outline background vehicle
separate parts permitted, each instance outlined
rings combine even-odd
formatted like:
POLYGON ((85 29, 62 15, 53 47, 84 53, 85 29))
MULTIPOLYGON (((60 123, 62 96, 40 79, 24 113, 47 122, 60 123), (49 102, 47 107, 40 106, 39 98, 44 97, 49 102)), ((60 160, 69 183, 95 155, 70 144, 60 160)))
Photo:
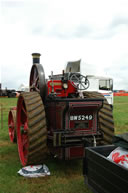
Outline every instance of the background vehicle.
POLYGON ((6 97, 11 98, 12 97, 16 97, 16 90, 12 89, 8 89, 6 88, 4 89, 0 88, 0 97, 6 97))
POLYGON ((68 72, 74 73, 78 72, 84 75, 84 76, 86 75, 88 79, 90 84, 88 88, 87 87, 87 91, 95 91, 101 93, 106 98, 108 102, 111 106, 112 108, 113 106, 113 79, 108 77, 99 76, 91 75, 87 75, 86 67, 84 63, 81 62, 81 60, 77 60, 79 61, 72 62, 68 62, 66 68, 66 73, 70 73, 68 72))

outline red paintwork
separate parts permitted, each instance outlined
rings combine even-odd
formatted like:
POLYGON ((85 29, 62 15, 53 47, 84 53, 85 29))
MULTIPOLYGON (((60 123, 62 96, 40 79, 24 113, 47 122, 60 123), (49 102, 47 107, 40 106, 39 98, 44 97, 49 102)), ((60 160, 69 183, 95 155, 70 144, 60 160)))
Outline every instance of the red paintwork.
MULTIPOLYGON (((14 142, 15 136, 14 137, 15 133, 15 129, 14 131, 15 127, 14 118, 11 110, 10 110, 8 118, 8 125, 9 133, 10 141, 13 142, 14 142)), ((13 108, 13 110, 14 110, 14 109, 13 108)))
MULTIPOLYGON (((49 131, 67 129, 72 129, 74 126, 75 121, 69 120, 70 116, 75 115, 92 115, 93 119, 94 120, 88 120, 89 124, 89 127, 87 128, 81 128, 75 130, 77 131, 79 131, 84 130, 87 134, 88 130, 91 135, 92 133, 92 129, 90 133, 90 130, 93 126, 93 132, 96 133, 97 125, 97 112, 99 107, 101 106, 102 102, 95 102, 91 101, 91 102, 85 100, 78 102, 62 101, 56 102, 58 101, 54 101, 50 100, 52 101, 47 102, 46 113, 48 121, 48 129, 49 131), (67 107, 67 103, 68 105, 68 109, 66 109, 67 107), (64 126, 65 123, 65 128, 64 126), (82 107, 81 105, 82 103, 82 107), (65 112, 65 116, 64 114, 65 112)), ((77 123, 82 122, 78 120, 77 123)), ((85 121, 81 121, 83 122, 87 122, 86 119, 85 121)), ((77 101, 79 100, 78 98, 77 101)))
POLYGON ((84 157, 84 147, 82 146, 75 146, 77 147, 73 147, 67 148, 67 159, 70 159, 68 158, 73 159, 80 158, 84 157))
POLYGON ((76 101, 73 101, 73 99, 69 99, 65 101, 62 98, 59 102, 59 100, 50 100, 46 102, 47 104, 46 111, 48 126, 48 142, 49 150, 51 145, 52 147, 51 151, 55 154, 61 159, 70 159, 79 158, 83 157, 84 151, 84 145, 83 138, 87 137, 87 136, 92 138, 92 135, 96 135, 98 132, 97 121, 98 117, 97 113, 102 104, 102 101, 98 101, 92 100, 90 101, 85 99, 81 100, 82 99, 76 99, 76 101), (90 116, 93 118, 90 120, 70 120, 72 116, 77 116, 78 118, 84 116, 90 116), (85 122, 86 127, 82 127, 85 122), (71 141, 75 138, 76 142, 71 141), (75 125, 79 125, 77 129, 75 125))
POLYGON ((48 92, 48 95, 52 93, 52 83, 54 85, 53 89, 56 94, 57 97, 68 97, 69 94, 76 93, 77 91, 77 90, 74 86, 76 85, 73 86, 69 80, 67 81, 68 87, 69 88, 65 89, 63 87, 63 82, 60 80, 54 80, 52 81, 51 79, 50 82, 49 80, 47 84, 48 90, 47 88, 48 92))
POLYGON ((18 147, 19 155, 22 165, 25 166, 26 164, 28 152, 28 129, 27 116, 25 104, 22 96, 20 96, 18 100, 17 115, 17 133, 18 147), (22 131, 21 133, 21 129, 22 127, 22 131))
MULTIPOLYGON (((77 123, 88 123, 85 125, 89 124, 88 125, 87 127, 82 127, 75 130, 78 131, 83 131, 89 134, 96 134, 97 130, 97 111, 99 107, 102 104, 94 102, 93 101, 89 102, 90 101, 86 101, 82 102, 75 102, 75 104, 71 103, 70 104, 70 116, 81 115, 81 119, 82 118, 83 114, 85 118, 91 116, 92 116, 92 119, 88 120, 87 119, 85 120, 77 120, 77 123), (92 129, 93 127, 93 131, 92 129)), ((69 123, 69 128, 71 129, 75 127, 75 121, 73 120, 72 119, 69 123)))

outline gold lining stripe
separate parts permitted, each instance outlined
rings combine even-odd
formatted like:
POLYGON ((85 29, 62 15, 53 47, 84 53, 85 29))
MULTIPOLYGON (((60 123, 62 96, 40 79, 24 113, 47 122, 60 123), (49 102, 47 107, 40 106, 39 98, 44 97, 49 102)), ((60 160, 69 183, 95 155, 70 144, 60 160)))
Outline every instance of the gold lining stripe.
POLYGON ((60 82, 50 82, 50 86, 61 86, 63 84, 60 82))
POLYGON ((38 57, 38 55, 34 55, 31 57, 36 58, 40 58, 40 54, 38 57))

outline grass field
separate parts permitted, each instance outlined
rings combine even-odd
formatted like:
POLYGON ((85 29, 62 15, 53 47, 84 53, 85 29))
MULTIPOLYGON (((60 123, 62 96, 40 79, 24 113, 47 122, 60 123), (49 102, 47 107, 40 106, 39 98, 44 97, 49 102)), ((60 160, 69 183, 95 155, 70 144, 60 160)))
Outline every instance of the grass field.
MULTIPOLYGON (((50 168, 51 176, 42 178, 32 179, 27 179, 18 175, 17 172, 21 167, 18 155, 17 144, 12 144, 9 140, 8 134, 7 117, 7 111, 4 115, 4 128, 0 130, 0 193, 79 193, 91 193, 91 191, 86 187, 84 183, 84 179, 82 175, 82 160, 66 161, 60 161, 49 157, 45 160, 45 164, 50 168)), ((128 131, 128 118, 127 120, 128 112, 128 97, 114 97, 114 109, 115 131, 117 133, 122 133, 128 131)), ((0 98, 0 102, 5 106, 11 106, 16 105, 17 99, 0 98)))
POLYGON ((128 96, 120 96, 122 97, 116 96, 118 97, 114 97, 114 111, 113 111, 115 126, 115 131, 117 134, 120 133, 128 132, 128 96))

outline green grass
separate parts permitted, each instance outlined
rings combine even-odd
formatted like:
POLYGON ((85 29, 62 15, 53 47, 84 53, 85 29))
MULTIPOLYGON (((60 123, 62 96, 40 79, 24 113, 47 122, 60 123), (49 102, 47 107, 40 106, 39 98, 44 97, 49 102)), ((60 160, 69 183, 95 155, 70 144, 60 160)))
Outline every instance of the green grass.
MULTIPOLYGON (((45 163, 49 168, 52 176, 33 179, 28 179, 18 175, 17 172, 22 167, 19 160, 18 154, 17 145, 10 142, 8 135, 8 129, 7 122, 8 112, 4 112, 4 125, 3 129, 0 129, 0 193, 91 193, 91 192, 84 183, 84 178, 82 174, 82 160, 66 161, 62 161, 48 157, 46 161, 45 159, 45 163)), ((114 100, 114 112, 113 110, 115 125, 115 132, 118 133, 128 132, 128 118, 127 120, 128 112, 128 97, 115 97, 114 100)), ((0 98, 0 103, 7 107, 11 106, 15 106, 17 102, 17 99, 0 98)))
MULTIPOLYGON (((17 174, 18 170, 22 168, 19 159, 17 145, 10 142, 8 135, 8 128, 7 124, 8 118, 8 113, 6 110, 4 113, 4 125, 3 129, 0 129, 0 193, 79 193, 91 193, 91 191, 85 186, 84 182, 84 178, 82 174, 82 160, 67 161, 63 161, 59 160, 49 157, 45 161, 44 163, 49 167, 51 174, 51 176, 39 178, 30 179, 22 177, 17 174)), ((5 108, 12 106, 16 106, 17 100, 17 99, 0 98, 0 103, 7 107, 5 108)))
POLYGON ((128 132, 128 96, 116 96, 118 97, 114 97, 114 109, 113 113, 114 117, 115 129, 115 133, 118 133, 116 134, 121 133, 128 132))
POLYGON ((3 121, 3 128, 5 129, 1 129, 1 110, 0 113, 0 140, 8 140, 7 127, 8 127, 7 122, 8 124, 8 112, 10 108, 11 107, 12 107, 16 106, 17 102, 17 98, 0 98, 0 109, 1 107, 4 108, 3 113, 3 117, 2 115, 3 121), (2 107, 1 105, 2 103, 2 107))

